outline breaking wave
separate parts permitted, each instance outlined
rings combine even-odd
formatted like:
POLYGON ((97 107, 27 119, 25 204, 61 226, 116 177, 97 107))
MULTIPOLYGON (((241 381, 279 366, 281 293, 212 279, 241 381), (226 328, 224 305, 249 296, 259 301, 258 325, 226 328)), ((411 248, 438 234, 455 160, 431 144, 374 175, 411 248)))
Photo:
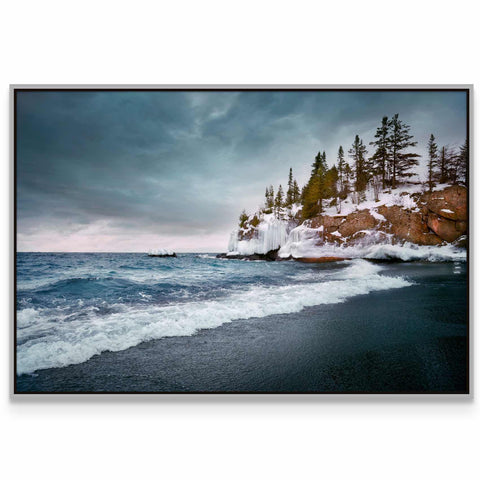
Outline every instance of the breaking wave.
POLYGON ((59 308, 26 308, 17 312, 17 374, 32 373, 36 370, 81 363, 104 351, 120 351, 147 341, 166 337, 195 335, 199 330, 216 328, 225 323, 244 319, 265 317, 270 315, 294 313, 315 305, 340 303, 353 297, 371 292, 406 287, 413 284, 402 277, 392 277, 381 275, 382 267, 363 260, 353 260, 345 268, 331 272, 319 273, 316 282, 278 286, 251 285, 247 288, 216 299, 157 305, 152 304, 144 305, 112 304, 102 309, 91 305, 82 309, 74 315, 59 308))
POLYGON ((450 244, 435 246, 422 246, 407 242, 401 244, 380 243, 375 237, 375 233, 370 232, 364 239, 360 239, 355 245, 346 246, 326 243, 322 245, 317 245, 318 238, 314 230, 301 226, 291 231, 287 243, 279 250, 279 256, 286 258, 291 256, 295 258, 302 257, 320 257, 329 256, 333 257, 354 258, 385 260, 414 261, 443 262, 466 261, 467 257, 466 249, 450 244))

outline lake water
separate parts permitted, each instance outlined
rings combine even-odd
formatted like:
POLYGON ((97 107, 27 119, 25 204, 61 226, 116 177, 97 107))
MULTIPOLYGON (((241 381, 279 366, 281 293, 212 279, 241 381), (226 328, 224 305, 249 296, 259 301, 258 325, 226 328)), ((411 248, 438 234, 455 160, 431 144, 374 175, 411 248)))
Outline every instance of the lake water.
POLYGON ((17 258, 17 391, 44 392, 108 391, 115 392, 465 392, 467 388, 467 265, 463 262, 429 263, 376 263, 361 259, 325 264, 305 264, 294 262, 257 262, 217 259, 214 254, 180 254, 178 258, 151 258, 143 254, 76 254, 18 253, 17 258))

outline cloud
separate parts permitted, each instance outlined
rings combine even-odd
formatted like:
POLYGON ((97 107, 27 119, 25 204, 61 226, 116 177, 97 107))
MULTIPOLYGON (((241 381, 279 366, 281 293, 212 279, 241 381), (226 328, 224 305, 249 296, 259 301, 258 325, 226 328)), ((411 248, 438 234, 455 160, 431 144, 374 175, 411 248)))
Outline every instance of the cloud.
POLYGON ((266 184, 285 183, 290 165, 301 184, 306 181, 316 152, 325 149, 329 162, 333 163, 340 143, 346 151, 357 133, 369 143, 382 116, 396 113, 411 126, 417 140, 419 153, 424 154, 428 136, 433 132, 440 144, 458 144, 464 142, 466 118, 465 94, 461 92, 293 92, 288 91, 198 92, 96 92, 26 91, 17 93, 17 190, 18 250, 68 250, 141 251, 174 243, 184 250, 223 250, 241 209, 252 210, 261 202, 266 184))

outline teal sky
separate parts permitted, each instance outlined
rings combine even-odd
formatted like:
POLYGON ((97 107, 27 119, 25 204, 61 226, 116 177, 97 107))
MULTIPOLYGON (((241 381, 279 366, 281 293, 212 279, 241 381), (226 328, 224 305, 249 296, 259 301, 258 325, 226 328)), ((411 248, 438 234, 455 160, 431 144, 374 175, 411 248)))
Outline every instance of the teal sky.
MULTIPOLYGON (((424 156, 429 135, 433 132, 439 145, 460 145, 466 138, 466 93, 461 91, 355 91, 351 92, 333 91, 153 92, 44 92, 17 92, 17 245, 19 251, 144 251, 152 248, 171 248, 178 251, 224 251, 242 208, 252 211, 262 202, 266 184, 286 184, 289 166, 301 185, 306 181, 316 152, 325 150, 330 164, 334 162, 339 144, 347 151, 357 133, 368 146, 383 116, 397 113, 409 125, 418 143, 417 152, 424 156)), ((426 162, 425 156, 418 171, 422 181, 426 162)))

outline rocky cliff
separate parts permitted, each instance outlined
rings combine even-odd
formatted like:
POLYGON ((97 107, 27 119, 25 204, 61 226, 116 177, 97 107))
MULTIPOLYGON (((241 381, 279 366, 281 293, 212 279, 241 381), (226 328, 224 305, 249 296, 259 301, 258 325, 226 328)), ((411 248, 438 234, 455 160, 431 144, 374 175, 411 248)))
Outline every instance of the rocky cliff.
POLYGON ((413 248, 424 247, 433 247, 426 251, 435 253, 434 247, 455 247, 455 252, 466 245, 466 235, 468 227, 467 208, 467 189, 462 186, 442 186, 434 192, 422 192, 418 186, 411 186, 380 193, 376 200, 371 198, 357 204, 347 201, 325 209, 323 214, 303 222, 299 221, 298 206, 291 212, 282 211, 280 215, 267 215, 257 212, 254 226, 247 221, 244 228, 233 232, 227 257, 240 258, 248 258, 251 254, 264 259, 339 258, 371 255, 374 247, 388 248, 392 251, 401 247, 413 248))
POLYGON ((322 230, 319 234, 319 242, 354 243, 356 239, 376 232, 378 238, 388 238, 393 243, 401 243, 406 241, 419 245, 439 245, 445 242, 453 242, 466 233, 467 229, 467 192, 465 187, 459 186, 450 186, 443 190, 430 193, 410 195, 414 202, 409 209, 398 205, 381 205, 367 209, 361 209, 344 216, 338 215, 334 216, 322 215, 309 221, 310 226, 317 228, 323 226, 322 230))

